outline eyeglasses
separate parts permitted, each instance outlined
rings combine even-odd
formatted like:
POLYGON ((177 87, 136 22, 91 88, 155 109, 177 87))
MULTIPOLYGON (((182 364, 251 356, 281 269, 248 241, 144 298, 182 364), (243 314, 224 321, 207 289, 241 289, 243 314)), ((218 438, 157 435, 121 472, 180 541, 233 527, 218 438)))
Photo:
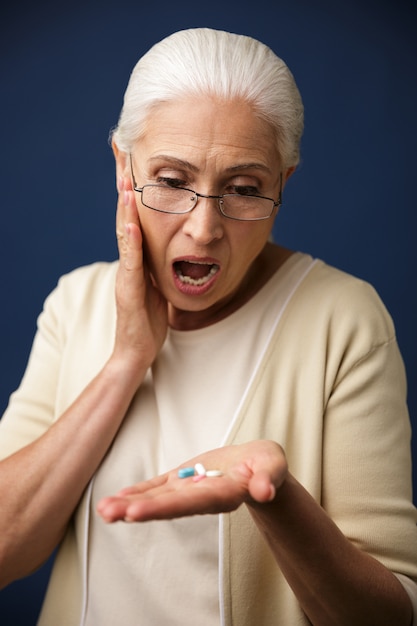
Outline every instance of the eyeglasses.
POLYGON ((228 218, 241 221, 256 221, 270 218, 274 211, 275 207, 279 207, 282 203, 282 173, 280 179, 280 188, 278 201, 261 196, 233 194, 213 195, 200 194, 190 189, 179 187, 170 187, 159 184, 146 184, 139 188, 136 184, 131 163, 134 191, 141 193, 141 201, 144 206, 153 210, 169 214, 183 214, 191 212, 197 204, 199 198, 218 199, 218 206, 222 215, 228 218))

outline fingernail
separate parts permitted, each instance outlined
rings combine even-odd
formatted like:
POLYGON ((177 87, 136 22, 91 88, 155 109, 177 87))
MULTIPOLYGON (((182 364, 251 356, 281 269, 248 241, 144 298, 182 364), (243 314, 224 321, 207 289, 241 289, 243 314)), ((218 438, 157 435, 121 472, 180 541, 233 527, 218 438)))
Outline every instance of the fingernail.
POLYGON ((270 489, 270 495, 268 499, 269 502, 272 502, 274 499, 276 494, 276 490, 275 486, 271 484, 270 489))

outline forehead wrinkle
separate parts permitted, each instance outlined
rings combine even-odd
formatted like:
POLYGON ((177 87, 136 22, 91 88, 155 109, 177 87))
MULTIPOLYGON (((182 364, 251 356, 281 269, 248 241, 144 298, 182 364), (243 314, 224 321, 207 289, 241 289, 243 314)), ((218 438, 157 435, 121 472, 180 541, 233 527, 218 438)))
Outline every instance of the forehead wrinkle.
MULTIPOLYGON (((157 161, 164 161, 173 165, 188 169, 194 172, 198 172, 200 168, 188 161, 177 157, 162 154, 153 156, 149 160, 150 162, 157 161)), ((272 175, 271 169, 265 164, 257 162, 250 162, 248 163, 237 164, 225 168, 225 172, 232 172, 230 173, 238 172, 250 169, 256 169, 272 175)))

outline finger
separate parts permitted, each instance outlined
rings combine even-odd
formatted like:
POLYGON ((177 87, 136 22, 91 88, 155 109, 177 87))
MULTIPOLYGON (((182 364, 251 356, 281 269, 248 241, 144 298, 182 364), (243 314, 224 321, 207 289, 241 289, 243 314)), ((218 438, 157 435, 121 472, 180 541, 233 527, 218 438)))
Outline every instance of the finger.
POLYGON ((163 474, 155 477, 146 481, 142 481, 134 485, 122 489, 115 495, 121 497, 128 496, 145 493, 150 490, 163 486, 168 482, 169 474, 163 474))
POLYGON ((204 481, 194 482, 190 479, 186 479, 186 483, 179 489, 174 488, 153 494, 149 493, 132 500, 126 508, 124 520, 129 522, 167 519, 171 519, 200 514, 214 514, 233 511, 241 502, 241 495, 235 488, 234 481, 228 481, 224 478, 208 479, 204 481))
POLYGON ((276 490, 275 486, 272 481, 270 475, 265 469, 254 474, 250 480, 248 487, 250 496, 256 501, 261 503, 265 502, 269 502, 273 500, 276 494, 276 490))
POLYGON ((201 507, 201 501, 188 497, 186 493, 181 493, 168 487, 163 490, 156 488, 150 489, 145 492, 137 493, 124 496, 118 495, 105 498, 100 501, 96 506, 97 511, 106 522, 114 522, 119 520, 130 521, 147 521, 153 519, 171 519, 175 517, 180 517, 184 515, 191 515, 199 511, 199 507, 201 507))
POLYGON ((185 479, 175 479, 161 484, 157 481, 149 481, 127 490, 123 490, 118 495, 101 500, 97 506, 97 511, 107 523, 122 520, 129 522, 140 522, 152 520, 170 519, 199 514, 214 514, 233 511, 243 502, 246 491, 233 479, 226 476, 214 478, 207 478, 200 482, 193 482, 192 477, 185 479), (153 483, 153 487, 148 486, 153 483), (132 492, 136 489, 137 493, 132 492))
POLYGON ((127 190, 123 190, 118 197, 116 216, 116 231, 117 239, 123 239, 125 233, 124 232, 125 225, 129 223, 133 223, 139 226, 139 219, 133 192, 127 190))
POLYGON ((135 270, 143 270, 143 260, 142 237, 136 205, 134 197, 134 191, 123 189, 119 195, 117 214, 117 225, 116 230, 120 259, 122 267, 128 271, 135 270))
POLYGON ((125 225, 125 235, 123 249, 120 259, 125 270, 129 272, 143 269, 143 262, 142 239, 140 228, 135 223, 130 222, 125 225))
POLYGON ((117 200, 116 219, 116 231, 117 239, 122 238, 124 234, 123 231, 124 225, 126 221, 124 214, 124 209, 125 205, 124 198, 124 180, 121 176, 118 180, 117 188, 118 192, 117 200))
POLYGON ((164 485, 167 480, 167 474, 158 476, 147 481, 143 481, 135 485, 122 489, 115 495, 103 498, 98 503, 96 509, 106 522, 113 522, 125 518, 126 510, 127 506, 130 504, 132 496, 137 496, 148 492, 164 485))
POLYGON ((127 507, 130 502, 126 499, 119 498, 113 497, 109 497, 103 499, 98 503, 96 508, 97 512, 102 518, 106 523, 112 523, 120 520, 124 520, 126 512, 127 507))
POLYGON ((134 194, 128 182, 124 178, 119 178, 118 183, 118 198, 116 216, 116 234, 118 242, 123 242, 125 235, 125 224, 132 223, 139 225, 139 219, 134 194))

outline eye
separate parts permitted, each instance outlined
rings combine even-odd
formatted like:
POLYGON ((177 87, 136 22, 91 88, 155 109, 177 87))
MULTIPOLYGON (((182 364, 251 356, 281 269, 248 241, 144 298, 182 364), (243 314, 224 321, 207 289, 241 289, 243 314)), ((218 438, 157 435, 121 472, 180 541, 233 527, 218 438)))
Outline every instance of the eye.
POLYGON ((187 182, 183 180, 178 178, 162 176, 160 176, 156 178, 156 182, 159 184, 165 185, 169 187, 176 188, 181 188, 185 186, 187 182))
POLYGON ((233 185, 235 186, 231 186, 230 191, 228 188, 227 193, 230 193, 240 195, 252 195, 257 196, 255 195, 260 195, 259 189, 255 186, 251 185, 233 185))

